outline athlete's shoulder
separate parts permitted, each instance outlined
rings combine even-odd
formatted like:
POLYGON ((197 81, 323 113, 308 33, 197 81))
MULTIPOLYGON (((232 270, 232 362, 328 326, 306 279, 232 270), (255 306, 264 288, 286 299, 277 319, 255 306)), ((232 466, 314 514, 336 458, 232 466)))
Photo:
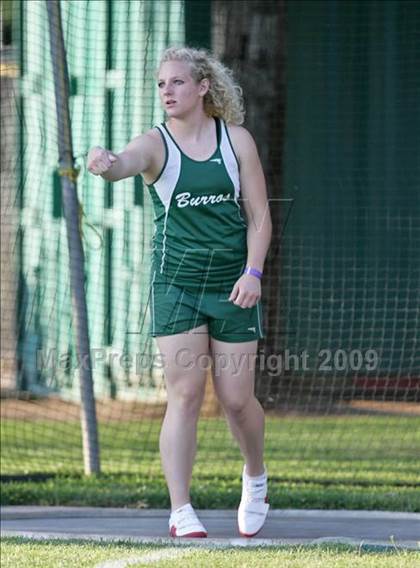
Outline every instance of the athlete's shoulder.
POLYGON ((153 152, 157 150, 162 144, 161 138, 156 128, 153 128, 145 132, 134 137, 127 146, 126 148, 134 151, 145 152, 153 152))
POLYGON ((239 158, 245 158, 251 152, 255 151, 256 145, 253 137, 249 131, 245 127, 238 125, 230 124, 226 124, 227 130, 232 143, 233 147, 239 158))
POLYGON ((139 134, 130 140, 129 146, 133 148, 139 147, 137 148, 143 148, 146 146, 155 145, 159 138, 159 134, 156 128, 152 128, 141 134, 139 134))
POLYGON ((159 132, 158 128, 154 127, 144 133, 142 136, 145 142, 153 144, 160 143, 162 142, 162 138, 160 133, 159 132))
POLYGON ((224 122, 229 132, 229 134, 233 133, 237 135, 242 136, 250 135, 249 131, 244 127, 240 125, 233 124, 228 122, 224 122))

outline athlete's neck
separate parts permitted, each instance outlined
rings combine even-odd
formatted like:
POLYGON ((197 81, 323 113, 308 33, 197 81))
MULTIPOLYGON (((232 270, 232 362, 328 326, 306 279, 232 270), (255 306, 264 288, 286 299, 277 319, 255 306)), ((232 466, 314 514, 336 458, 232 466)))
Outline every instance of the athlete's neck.
POLYGON ((199 143, 204 139, 208 140, 209 134, 213 132, 214 128, 214 118, 201 113, 199 117, 193 116, 185 118, 178 118, 172 117, 166 122, 169 129, 178 140, 193 143, 199 143))

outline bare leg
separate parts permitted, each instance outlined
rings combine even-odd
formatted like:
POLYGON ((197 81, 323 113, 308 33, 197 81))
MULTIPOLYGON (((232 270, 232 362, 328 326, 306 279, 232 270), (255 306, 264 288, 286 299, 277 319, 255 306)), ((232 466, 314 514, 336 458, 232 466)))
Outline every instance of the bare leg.
POLYGON ((193 467, 196 451, 196 442, 197 422, 205 391, 206 371, 197 365, 197 359, 199 355, 208 353, 208 341, 207 326, 205 325, 185 333, 157 338, 158 347, 165 361, 165 375, 168 403, 160 434, 160 449, 162 465, 170 495, 172 511, 191 501, 189 493, 193 467))
POLYGON ((257 341, 234 343, 222 342, 211 338, 211 350, 213 358, 223 358, 227 365, 220 366, 220 372, 218 376, 214 376, 214 382, 215 390, 227 418, 231 431, 238 443, 245 460, 247 474, 252 477, 260 475, 264 472, 264 463, 263 459, 264 445, 265 415, 261 405, 254 395, 255 372, 252 364, 252 356, 256 353, 257 341))

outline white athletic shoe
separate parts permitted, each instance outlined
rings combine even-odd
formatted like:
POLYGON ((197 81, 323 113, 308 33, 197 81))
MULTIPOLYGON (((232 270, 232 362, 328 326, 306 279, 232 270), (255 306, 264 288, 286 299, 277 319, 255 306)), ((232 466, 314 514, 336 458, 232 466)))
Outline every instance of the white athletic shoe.
POLYGON ((238 523, 239 531, 242 536, 249 537, 255 536, 263 527, 269 508, 267 493, 267 473, 265 469, 265 477, 258 479, 250 478, 246 473, 244 465, 242 476, 242 493, 241 500, 238 511, 238 523))
POLYGON ((189 538, 202 537, 207 537, 207 531, 199 520, 193 508, 189 502, 182 507, 171 513, 169 521, 169 532, 171 537, 185 537, 189 538))

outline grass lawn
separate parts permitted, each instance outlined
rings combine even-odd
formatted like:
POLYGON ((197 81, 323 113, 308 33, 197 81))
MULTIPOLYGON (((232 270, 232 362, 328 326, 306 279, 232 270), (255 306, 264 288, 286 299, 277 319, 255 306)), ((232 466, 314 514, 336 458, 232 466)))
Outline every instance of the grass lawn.
POLYGON ((412 568, 420 563, 420 552, 398 550, 386 552, 366 551, 342 545, 305 546, 241 549, 234 548, 218 549, 205 549, 183 546, 153 546, 135 545, 131 543, 88 543, 80 541, 36 541, 20 538, 5 538, 2 542, 2 568, 75 568, 98 568, 105 563, 117 562, 121 568, 128 566, 132 568, 143 566, 147 563, 160 568, 166 567, 175 568, 201 568, 205 566, 233 568, 241 568, 248 566, 267 568, 345 568, 412 568))
MULTIPOLYGON (((270 479, 269 497, 272 508, 370 509, 420 511, 419 473, 420 417, 382 416, 365 416, 289 417, 267 417, 265 459, 270 479)), ((88 478, 83 476, 80 427, 77 421, 41 420, 29 421, 7 418, 2 421, 2 475, 33 475, 40 473, 52 475, 39 481, 24 480, 2 483, 2 505, 73 505, 147 507, 165 508, 169 506, 169 498, 161 467, 158 446, 161 419, 150 419, 133 422, 116 421, 100 424, 100 434, 102 475, 88 478)), ((240 500, 242 457, 223 419, 201 419, 199 423, 197 460, 193 471, 192 504, 200 508, 235 508, 240 500)))

